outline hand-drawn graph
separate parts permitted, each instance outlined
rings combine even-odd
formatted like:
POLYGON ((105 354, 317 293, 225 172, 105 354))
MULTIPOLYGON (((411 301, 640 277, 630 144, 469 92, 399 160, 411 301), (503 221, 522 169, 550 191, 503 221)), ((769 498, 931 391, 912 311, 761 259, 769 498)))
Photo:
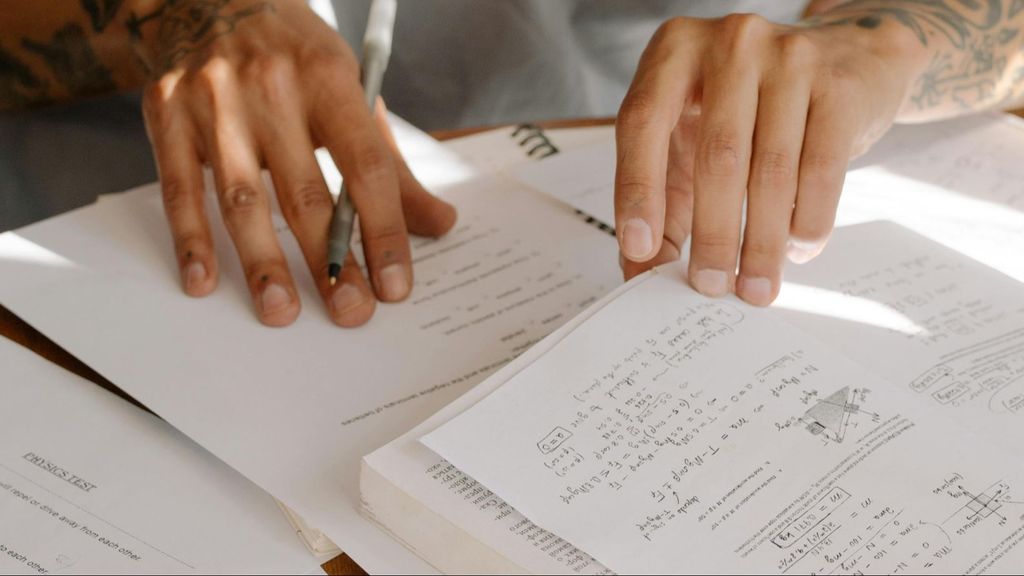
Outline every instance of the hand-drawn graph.
POLYGON ((866 410, 861 406, 869 390, 846 386, 823 398, 811 400, 811 406, 800 419, 812 435, 819 436, 836 443, 843 443, 852 419, 855 415, 866 416, 877 423, 880 415, 866 410))
POLYGON ((1009 484, 999 481, 979 492, 975 493, 960 484, 956 484, 956 491, 951 491, 950 495, 965 502, 950 514, 942 523, 944 525, 954 520, 970 525, 991 518, 996 518, 1001 525, 1007 523, 1008 519, 1000 510, 1007 504, 1021 504, 1011 499, 1009 484))

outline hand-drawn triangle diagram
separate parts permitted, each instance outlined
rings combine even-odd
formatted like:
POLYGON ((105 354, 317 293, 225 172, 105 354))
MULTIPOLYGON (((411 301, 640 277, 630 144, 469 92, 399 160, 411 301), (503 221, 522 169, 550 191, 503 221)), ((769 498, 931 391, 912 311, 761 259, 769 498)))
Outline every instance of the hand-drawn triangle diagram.
POLYGON ((823 435, 836 442, 842 442, 845 436, 850 414, 859 410, 858 406, 850 402, 850 387, 844 387, 823 399, 816 401, 815 405, 806 411, 803 418, 809 432, 814 435, 823 435))

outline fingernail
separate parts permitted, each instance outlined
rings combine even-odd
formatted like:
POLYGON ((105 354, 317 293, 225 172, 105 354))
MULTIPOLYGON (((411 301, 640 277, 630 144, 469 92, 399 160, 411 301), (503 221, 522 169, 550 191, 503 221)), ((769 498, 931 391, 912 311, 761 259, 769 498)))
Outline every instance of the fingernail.
POLYGON ((748 278, 742 277, 738 280, 737 291, 741 298, 750 303, 759 306, 766 306, 770 304, 772 293, 772 283, 770 279, 763 277, 748 278))
POLYGON ((270 314, 278 312, 288 307, 291 303, 291 298, 287 290, 279 284, 270 284, 264 290, 261 297, 262 314, 270 314))
POLYGON ((622 250, 625 256, 633 260, 645 258, 650 255, 653 248, 653 234, 651 229, 647 222, 640 218, 634 218, 627 221, 623 227, 622 232, 622 250))
POLYGON ((207 271, 205 265, 200 262, 192 262, 186 266, 184 273, 186 291, 191 292, 198 288, 207 278, 207 271))
POLYGON ((382 268, 379 273, 381 295, 382 299, 391 301, 403 299, 409 291, 409 281, 404 264, 395 263, 382 268))
POLYGON ((711 269, 704 269, 696 272, 692 280, 694 288, 700 293, 710 297, 717 297, 724 296, 728 291, 728 276, 724 271, 711 269))
POLYGON ((621 252, 620 251, 618 258, 618 262, 620 269, 620 270, 624 270, 625 266, 625 259, 621 252))
POLYGON ((338 289, 337 289, 331 297, 331 306, 335 314, 342 314, 363 304, 364 300, 363 296, 359 289, 351 284, 344 284, 338 289))
POLYGON ((811 260, 820 254, 824 247, 824 242, 819 242, 805 241, 794 239, 790 239, 787 248, 787 256, 789 260, 797 264, 803 264, 811 260))

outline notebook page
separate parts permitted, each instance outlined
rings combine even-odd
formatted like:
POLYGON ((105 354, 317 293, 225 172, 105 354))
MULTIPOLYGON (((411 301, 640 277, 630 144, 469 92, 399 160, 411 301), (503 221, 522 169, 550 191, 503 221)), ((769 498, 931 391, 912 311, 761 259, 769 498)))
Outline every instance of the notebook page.
MULTIPOLYGON (((811 337, 773 319, 771 311, 753 309, 731 299, 710 301, 687 289, 678 267, 663 269, 639 282, 479 403, 423 439, 426 445, 539 525, 562 536, 616 572, 892 572, 972 571, 1001 557, 996 569, 1019 565, 1024 522, 1007 495, 1020 492, 1024 476, 1018 462, 923 407, 913 397, 811 337)), ((892 245, 904 236, 891 225, 841 231, 870 244, 892 245)))
POLYGON ((623 284, 600 299, 487 379, 472 388, 419 425, 364 458, 364 466, 368 466, 431 510, 529 573, 540 574, 550 573, 605 574, 611 572, 594 559, 556 535, 539 527, 486 487, 466 475, 419 442, 421 437, 433 431, 484 398, 499 387, 502 382, 545 354, 550 348, 619 294, 630 288, 623 284))

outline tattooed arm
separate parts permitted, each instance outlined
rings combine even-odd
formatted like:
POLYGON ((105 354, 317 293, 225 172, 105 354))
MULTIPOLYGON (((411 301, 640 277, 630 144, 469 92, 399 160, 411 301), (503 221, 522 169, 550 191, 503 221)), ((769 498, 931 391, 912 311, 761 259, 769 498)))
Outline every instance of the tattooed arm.
POLYGON ((881 33, 887 28, 884 24, 897 25, 909 30, 928 53, 928 65, 915 78, 909 96, 896 119, 906 121, 924 121, 994 108, 1011 108, 1024 105, 1024 0, 852 0, 839 5, 807 21, 810 26, 852 26, 881 33))
POLYGON ((436 237, 454 225, 455 209, 429 194, 415 179, 388 134, 382 104, 374 114, 367 109, 359 82, 359 66, 347 44, 300 0, 0 0, 0 107, 16 108, 144 85, 143 112, 155 156, 184 292, 200 298, 217 288, 218 267, 205 209, 203 164, 212 168, 220 209, 242 265, 258 319, 271 327, 293 323, 300 311, 298 291, 272 225, 269 199, 260 168, 269 169, 278 201, 320 291, 326 313, 339 326, 357 326, 369 320, 378 301, 404 300, 413 286, 408 232, 436 237), (365 276, 351 253, 337 285, 330 285, 327 273, 327 238, 333 203, 312 151, 324 145, 343 173, 359 215, 367 272, 365 276))
POLYGON ((144 71, 133 52, 126 29, 113 20, 124 0, 59 0, 47 2, 25 2, 21 0, 0 0, 0 109, 14 109, 141 86, 145 79, 144 71))

